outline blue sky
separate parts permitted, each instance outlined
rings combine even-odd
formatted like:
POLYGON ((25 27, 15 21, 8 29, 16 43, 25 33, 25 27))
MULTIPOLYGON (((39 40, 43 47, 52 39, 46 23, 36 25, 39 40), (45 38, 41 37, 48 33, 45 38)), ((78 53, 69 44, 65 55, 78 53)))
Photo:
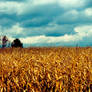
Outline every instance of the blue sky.
POLYGON ((10 41, 13 41, 13 39, 18 38, 22 41, 24 45, 31 46, 77 46, 75 45, 84 46, 92 46, 92 0, 0 0, 0 35, 6 35, 9 37, 10 41))

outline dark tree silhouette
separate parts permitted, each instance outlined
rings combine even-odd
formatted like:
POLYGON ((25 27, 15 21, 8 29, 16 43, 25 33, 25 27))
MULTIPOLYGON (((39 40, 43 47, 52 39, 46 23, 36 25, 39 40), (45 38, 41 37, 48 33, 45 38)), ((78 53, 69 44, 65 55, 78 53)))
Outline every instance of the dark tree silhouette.
POLYGON ((23 45, 19 39, 15 39, 11 44, 12 47, 23 47, 23 45))
POLYGON ((7 36, 3 36, 2 41, 2 48, 5 48, 7 45, 8 40, 7 36))

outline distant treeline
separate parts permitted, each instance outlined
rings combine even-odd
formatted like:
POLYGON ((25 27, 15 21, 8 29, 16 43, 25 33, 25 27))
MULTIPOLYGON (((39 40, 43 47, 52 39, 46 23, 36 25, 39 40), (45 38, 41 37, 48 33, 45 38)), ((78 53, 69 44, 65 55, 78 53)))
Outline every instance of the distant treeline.
POLYGON ((1 36, 0 39, 0 46, 1 48, 12 47, 23 47, 23 43, 17 38, 15 39, 11 42, 8 38, 7 36, 1 36))

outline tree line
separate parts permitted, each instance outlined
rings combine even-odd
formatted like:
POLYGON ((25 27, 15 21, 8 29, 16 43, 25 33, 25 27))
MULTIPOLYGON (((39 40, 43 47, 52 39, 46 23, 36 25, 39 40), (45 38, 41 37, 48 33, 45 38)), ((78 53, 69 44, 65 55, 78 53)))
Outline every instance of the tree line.
POLYGON ((11 47, 23 47, 23 44, 18 38, 14 39, 11 43, 9 40, 7 36, 3 36, 0 40, 1 40, 1 46, 2 48, 11 47))

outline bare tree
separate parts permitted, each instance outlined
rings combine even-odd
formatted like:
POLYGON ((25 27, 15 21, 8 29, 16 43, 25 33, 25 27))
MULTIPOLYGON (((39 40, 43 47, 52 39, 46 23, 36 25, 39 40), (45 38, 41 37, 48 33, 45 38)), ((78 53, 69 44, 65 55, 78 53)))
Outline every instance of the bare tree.
POLYGON ((2 39, 2 48, 5 48, 7 45, 8 40, 7 36, 3 36, 2 39))

